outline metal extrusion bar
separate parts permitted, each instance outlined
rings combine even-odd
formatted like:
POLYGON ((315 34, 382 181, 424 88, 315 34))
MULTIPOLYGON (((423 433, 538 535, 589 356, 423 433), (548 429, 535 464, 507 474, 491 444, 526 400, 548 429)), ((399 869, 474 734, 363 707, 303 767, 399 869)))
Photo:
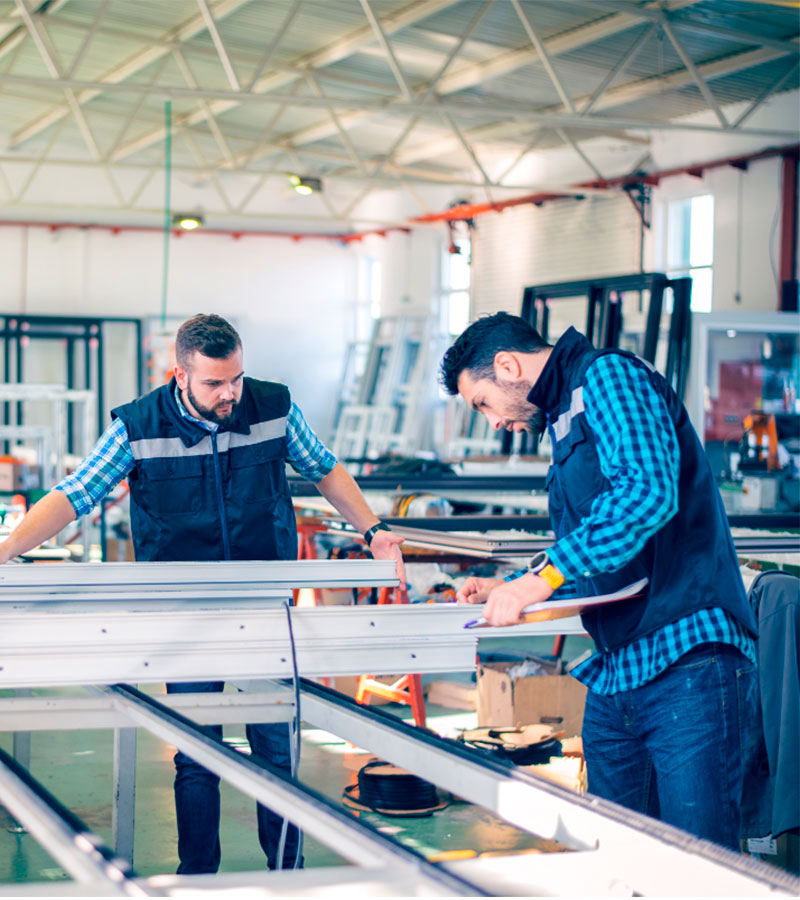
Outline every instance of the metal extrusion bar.
MULTIPOLYGON (((355 479, 362 491, 368 490, 389 491, 404 491, 408 493, 435 493, 443 491, 519 491, 530 493, 535 490, 543 490, 545 485, 545 476, 496 475, 490 476, 429 475, 399 474, 394 475, 376 474, 372 475, 356 476, 355 479)), ((292 495, 298 497, 317 496, 318 492, 314 484, 300 478, 289 477, 288 481, 292 495)))
POLYGON ((695 895, 697 883, 714 885, 714 892, 723 895, 766 895, 776 890, 797 893, 800 880, 763 864, 596 797, 584 797, 451 740, 411 726, 381 711, 358 705, 348 697, 301 678, 303 720, 346 739, 474 803, 483 806, 518 827, 583 851, 579 857, 563 863, 568 867, 596 853, 609 854, 615 861, 615 873, 639 894, 695 895))
MULTIPOLYGON (((458 517, 450 520, 452 531, 435 528, 410 527, 403 524, 401 519, 392 529, 410 545, 463 553, 467 555, 504 558, 510 555, 525 555, 548 549, 556 538, 522 534, 514 535, 491 533, 475 534, 463 533, 459 528, 458 517)), ((777 535, 766 534, 755 536, 733 536, 734 548, 740 552, 791 552, 800 550, 800 538, 796 535, 777 535)), ((464 526, 463 531, 469 530, 464 526)))
MULTIPOLYGON (((0 632, 4 637, 0 656, 0 688, 106 684, 122 681, 145 684, 163 681, 236 680, 291 677, 293 668, 285 609, 265 607, 261 601, 216 602, 183 600, 169 605, 130 603, 122 598, 117 603, 93 604, 48 601, 40 604, 21 602, 0 608, 0 632)), ((407 604, 378 606, 296 608, 292 614, 299 671, 306 676, 469 671, 473 671, 478 637, 512 636, 507 629, 464 629, 465 624, 476 617, 475 607, 452 604, 407 604)), ((515 626, 512 637, 585 633, 579 619, 575 617, 515 626)))
MULTIPOLYGON (((74 730, 78 722, 81 729, 124 729, 130 725, 128 718, 115 707, 111 697, 105 694, 99 696, 73 697, 57 696, 0 698, 0 732, 20 732, 74 730)), ((293 721, 295 710, 293 696, 282 687, 278 690, 265 692, 159 695, 159 702, 181 713, 200 725, 217 724, 238 724, 245 722, 271 723, 293 721)), ((20 762, 15 750, 14 757, 20 762)))
POLYGON ((101 884, 108 896, 145 896, 151 893, 132 880, 135 876, 126 861, 115 857, 112 851, 69 810, 64 807, 38 783, 9 755, 0 749, 0 801, 12 815, 37 837, 53 858, 78 882, 90 884, 101 884))
POLYGON ((46 566, 13 565, 0 568, 1 600, 12 592, 25 591, 38 592, 44 589, 59 594, 100 590, 116 592, 150 588, 163 592, 171 589, 186 590, 193 588, 212 589, 226 593, 244 589, 289 589, 305 587, 339 587, 396 586, 398 582, 394 562, 375 560, 344 560, 237 561, 213 562, 113 562, 100 564, 82 563, 50 564, 46 566))
POLYGON ((134 724, 140 725, 157 737, 170 743, 247 795, 268 806, 354 863, 368 867, 401 863, 411 868, 441 895, 468 896, 484 896, 483 892, 468 882, 439 869, 419 854, 401 845, 360 820, 354 818, 324 796, 300 784, 264 762, 259 764, 208 735, 186 718, 170 710, 128 685, 115 685, 108 688, 119 707, 124 710, 134 724))

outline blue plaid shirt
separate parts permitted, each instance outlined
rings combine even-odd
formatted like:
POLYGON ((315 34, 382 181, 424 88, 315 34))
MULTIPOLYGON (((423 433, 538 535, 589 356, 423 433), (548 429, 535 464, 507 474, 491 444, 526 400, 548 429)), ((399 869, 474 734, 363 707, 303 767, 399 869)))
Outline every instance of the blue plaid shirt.
MULTIPOLYGON (((132 470, 134 463, 126 427, 120 419, 115 419, 99 439, 89 456, 54 488, 66 494, 78 518, 86 514, 101 500, 132 470)), ((299 474, 310 481, 318 482, 333 470, 337 461, 309 426, 298 406, 292 403, 287 419, 288 462, 299 474)), ((218 426, 214 423, 191 416, 182 403, 176 386, 175 397, 179 411, 183 417, 210 431, 215 431, 218 426)))
MULTIPOLYGON (((653 388, 646 373, 623 357, 611 354, 599 357, 587 369, 583 386, 586 423, 594 434, 601 471, 610 484, 609 490, 599 495, 577 529, 555 542, 548 552, 552 564, 567 578, 567 584, 556 593, 558 600, 576 593, 570 579, 619 569, 639 553, 649 538, 678 511, 679 450, 676 433, 664 401, 653 388)), ((715 607, 700 610, 613 651, 596 653, 573 670, 571 674, 597 693, 613 694, 645 685, 692 648, 706 642, 727 643, 737 647, 754 664, 756 660, 754 641, 740 623, 725 611, 715 607)))

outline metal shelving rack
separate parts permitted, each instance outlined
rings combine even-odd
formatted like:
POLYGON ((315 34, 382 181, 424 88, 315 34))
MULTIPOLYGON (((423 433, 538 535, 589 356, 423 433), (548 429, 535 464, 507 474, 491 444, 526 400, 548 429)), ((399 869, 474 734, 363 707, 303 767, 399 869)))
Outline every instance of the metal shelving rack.
MULTIPOLYGON (((13 403, 17 405, 19 420, 24 418, 23 404, 27 402, 50 403, 50 425, 0 424, 0 438, 12 442, 35 441, 41 476, 40 485, 45 490, 49 490, 67 474, 66 460, 70 437, 82 457, 88 454, 96 437, 97 399, 95 391, 71 389, 59 384, 0 384, 0 403, 13 403)), ((88 559, 89 545, 89 530, 83 529, 84 559, 88 559)))

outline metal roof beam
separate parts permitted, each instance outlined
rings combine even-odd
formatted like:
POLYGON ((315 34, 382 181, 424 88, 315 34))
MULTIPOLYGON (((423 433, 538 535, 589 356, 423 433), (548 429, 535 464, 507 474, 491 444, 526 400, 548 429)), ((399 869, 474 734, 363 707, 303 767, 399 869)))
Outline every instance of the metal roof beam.
POLYGON ((404 98, 410 101, 412 97, 412 93, 405 78, 385 33, 368 0, 360 0, 363 10, 369 21, 388 64, 404 98))
MULTIPOLYGON (((521 121, 527 121, 533 125, 537 123, 597 130, 607 128, 643 130, 651 131, 655 130, 733 132, 734 128, 681 122, 636 121, 617 116, 601 116, 570 117, 548 111, 534 112, 521 112, 517 104, 515 110, 509 110, 514 119, 469 130, 467 137, 474 142, 484 140, 497 140, 519 135, 521 121)), ((596 101, 595 108, 609 109, 670 90, 682 88, 693 82, 692 76, 684 67, 657 78, 645 78, 608 89, 603 97, 596 101)), ((722 77, 780 58, 784 53, 767 48, 760 48, 698 65, 697 70, 705 80, 722 77)), ((453 150, 455 143, 451 138, 446 137, 408 148, 398 155, 401 163, 411 163, 440 156, 453 150)), ((766 137, 789 137, 794 134, 790 129, 769 130, 760 135, 766 137)), ((500 114, 509 109, 499 100, 493 98, 487 108, 500 114)), ((575 98, 579 106, 589 98, 575 98)), ((744 133, 739 129, 735 129, 736 133, 744 133)))
POLYGON ((633 6, 629 3, 618 0, 584 0, 579 4, 594 9, 599 7, 618 12, 624 11, 657 24, 667 21, 680 30, 706 34, 746 44, 772 48, 785 53, 797 52, 796 37, 788 39, 773 38, 767 35, 759 35, 752 31, 744 31, 713 22, 709 22, 697 19, 691 13, 677 9, 663 11, 658 9, 633 6))
POLYGON ((287 33, 304 4, 304 0, 297 0, 290 7, 288 12, 267 49, 263 57, 257 66, 249 83, 248 90, 252 90, 254 86, 259 80, 270 64, 276 50, 287 33))
MULTIPOLYGON (((374 39, 373 29, 369 25, 351 33, 319 50, 300 56, 293 64, 304 70, 316 69, 331 64, 349 56, 374 39)), ((383 19, 382 26, 384 34, 391 34, 454 4, 457 0, 418 0, 395 13, 388 15, 383 19)), ((264 76, 251 88, 254 94, 265 94, 290 84, 301 75, 296 73, 283 71, 264 76)), ((152 129, 116 152, 116 160, 135 153, 163 139, 164 128, 152 129)), ((210 111, 217 115, 238 107, 238 99, 214 101, 210 111)), ((180 119, 179 124, 194 125, 206 120, 207 111, 200 109, 180 119)), ((326 136, 335 131, 334 123, 326 122, 326 136)))
POLYGON ((706 101, 713 110, 723 127, 727 127, 729 123, 715 97, 694 63, 686 52, 669 23, 666 19, 661 26, 664 32, 668 37, 701 93, 706 101))
POLYGON ((614 68, 610 70, 580 110, 580 115, 585 115, 590 112, 593 107, 605 94, 615 80, 626 71, 627 67, 645 43, 656 33, 658 26, 654 24, 640 34, 614 68))
POLYGON ((207 0, 196 0, 204 20, 206 28, 210 35, 229 83, 234 91, 241 91, 241 86, 230 57, 219 32, 216 22, 207 2, 207 0))
MULTIPOLYGON (((100 84, 117 84, 123 82, 153 63, 169 52, 171 43, 189 40, 205 29, 206 25, 201 13, 183 24, 166 32, 163 45, 155 46, 151 45, 128 60, 107 71, 100 80, 100 84)), ((12 135, 9 141, 9 147, 13 148, 36 135, 68 114, 70 109, 62 106, 53 109, 24 126, 12 135)), ((213 9, 217 20, 233 12, 251 0, 220 0, 213 9)), ((104 88, 99 87, 88 91, 82 91, 76 98, 79 105, 84 105, 102 93, 104 88)))
POLYGON ((779 90, 797 71, 800 64, 800 60, 796 60, 777 80, 770 85, 756 97, 746 110, 737 117, 732 124, 734 128, 738 129, 766 100, 771 95, 779 90))
POLYGON ((572 100, 566 91, 558 75, 545 45, 536 32, 528 16, 521 7, 519 0, 512 0, 513 5, 529 39, 535 48, 542 63, 565 108, 575 115, 577 111, 572 100))
MULTIPOLYGON (((505 74, 539 61, 540 57, 534 46, 497 53, 484 62, 466 64, 442 77, 437 86, 438 95, 452 94, 475 86, 485 80, 505 74)), ((641 18, 627 13, 615 13, 544 40, 543 46, 552 57, 562 54, 641 24, 641 18)), ((326 122, 301 129, 289 136, 294 144, 310 143, 330 136, 330 127, 326 122)), ((340 120, 343 127, 354 127, 369 118, 370 113, 356 112, 343 116, 340 120)), ((669 8, 677 8, 693 4, 699 0, 672 0, 669 8)), ((447 139, 449 150, 458 145, 458 138, 447 139)), ((657 2, 650 2, 648 6, 657 7, 657 2)))
POLYGON ((91 26, 85 34, 81 45, 74 57, 70 66, 66 73, 67 77, 74 75, 80 65, 89 46, 96 35, 98 30, 104 19, 109 7, 111 0, 104 0, 101 6, 96 14, 91 26))

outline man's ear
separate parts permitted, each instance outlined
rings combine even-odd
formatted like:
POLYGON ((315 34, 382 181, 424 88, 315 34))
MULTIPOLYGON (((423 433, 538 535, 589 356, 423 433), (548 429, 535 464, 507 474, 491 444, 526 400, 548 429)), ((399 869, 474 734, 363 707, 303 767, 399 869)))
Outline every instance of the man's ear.
POLYGON ((498 381, 516 381, 522 376, 522 369, 519 358, 516 353, 509 351, 498 351, 494 359, 494 370, 495 376, 498 381))
POLYGON ((184 368, 177 364, 174 366, 174 373, 178 386, 181 391, 185 390, 188 385, 188 374, 184 368))

